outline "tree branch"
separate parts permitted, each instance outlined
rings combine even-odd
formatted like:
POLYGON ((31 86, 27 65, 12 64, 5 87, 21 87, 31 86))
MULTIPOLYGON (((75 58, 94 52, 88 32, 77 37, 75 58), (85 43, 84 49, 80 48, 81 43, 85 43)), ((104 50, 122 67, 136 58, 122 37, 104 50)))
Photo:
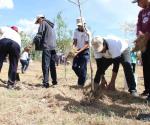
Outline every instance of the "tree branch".
POLYGON ((67 0, 70 2, 78 6, 79 6, 77 3, 71 0, 67 0))

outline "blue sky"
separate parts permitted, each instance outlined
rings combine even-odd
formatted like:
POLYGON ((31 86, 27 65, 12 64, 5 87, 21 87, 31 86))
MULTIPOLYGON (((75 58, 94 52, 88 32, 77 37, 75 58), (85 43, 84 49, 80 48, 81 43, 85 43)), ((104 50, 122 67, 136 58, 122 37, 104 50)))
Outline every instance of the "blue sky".
MULTIPOLYGON (((59 11, 63 11, 63 17, 69 28, 69 29, 74 30, 76 27, 76 18, 79 17, 78 7, 72 4, 66 0, 0 0, 0 26, 12 25, 16 25, 18 26, 23 30, 30 33, 31 32, 36 32, 37 28, 38 27, 34 24, 34 20, 37 14, 44 14, 47 18, 53 21, 59 11)), ((131 0, 87 0, 83 5, 82 3, 83 15, 87 23, 91 28, 92 32, 94 32, 94 35, 101 35, 105 36, 109 35, 113 35, 124 38, 125 36, 123 32, 121 32, 120 28, 122 23, 127 22, 131 22, 136 23, 137 19, 137 16, 140 9, 137 5, 138 4, 133 4, 132 5, 131 0)), ((82 0, 80 1, 84 1, 86 0, 82 0)))

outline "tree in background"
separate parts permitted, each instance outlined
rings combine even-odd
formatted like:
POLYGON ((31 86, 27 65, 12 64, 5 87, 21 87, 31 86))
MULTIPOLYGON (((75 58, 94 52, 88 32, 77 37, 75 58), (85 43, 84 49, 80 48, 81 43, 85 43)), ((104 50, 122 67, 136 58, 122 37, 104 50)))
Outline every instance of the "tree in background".
MULTIPOLYGON (((67 25, 63 19, 62 16, 62 12, 60 11, 57 15, 55 19, 56 27, 55 26, 56 30, 57 46, 57 51, 65 54, 66 52, 67 54, 70 49, 72 44, 72 31, 68 29, 67 25)), ((20 33, 22 40, 22 52, 23 50, 23 49, 31 43, 34 36, 32 35, 30 35, 26 33, 23 31, 20 32, 20 33)), ((41 51, 37 51, 31 50, 31 55, 34 60, 40 60, 41 58, 41 51)))
POLYGON ((56 29, 57 43, 57 51, 59 52, 66 53, 66 51, 70 51, 67 49, 71 48, 72 40, 72 36, 71 38, 72 34, 72 31, 68 29, 67 25, 63 19, 62 16, 62 12, 60 11, 57 15, 56 20, 55 18, 56 25, 56 29))
MULTIPOLYGON (((32 36, 26 34, 26 33, 22 31, 20 32, 21 38, 21 43, 22 41, 21 46, 21 51, 23 51, 25 47, 26 47, 31 43, 33 38, 32 37, 32 36)), ((41 58, 41 54, 42 56, 41 51, 39 51, 31 50, 30 55, 31 53, 31 58, 34 60, 40 60, 41 58)))
POLYGON ((121 30, 123 31, 125 38, 129 40, 129 45, 132 46, 134 45, 132 45, 136 31, 136 24, 132 22, 125 22, 121 24, 121 30))
POLYGON ((21 31, 20 33, 21 37, 21 41, 22 43, 21 44, 22 48, 21 48, 23 51, 23 47, 24 48, 29 45, 29 44, 31 41, 31 37, 26 34, 25 32, 21 31))

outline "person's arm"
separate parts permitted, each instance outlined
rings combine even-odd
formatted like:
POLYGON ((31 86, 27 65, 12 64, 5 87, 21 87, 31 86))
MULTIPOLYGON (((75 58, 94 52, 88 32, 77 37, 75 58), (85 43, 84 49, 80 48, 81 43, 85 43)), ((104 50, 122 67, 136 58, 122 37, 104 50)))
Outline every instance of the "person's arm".
POLYGON ((89 43, 87 42, 86 41, 84 45, 79 51, 78 49, 77 54, 81 53, 82 52, 88 48, 89 48, 89 43))
POLYGON ((117 73, 113 71, 112 74, 111 81, 109 82, 115 84, 116 78, 117 77, 117 73))
POLYGON ((137 28, 136 34, 137 36, 142 35, 143 35, 142 28, 142 11, 140 11, 138 15, 137 28))
POLYGON ((87 32, 84 39, 85 43, 84 41, 84 46, 79 50, 78 50, 76 55, 77 55, 85 50, 89 48, 89 35, 88 37, 87 32))
POLYGON ((76 47, 77 45, 77 39, 73 39, 73 47, 76 47))

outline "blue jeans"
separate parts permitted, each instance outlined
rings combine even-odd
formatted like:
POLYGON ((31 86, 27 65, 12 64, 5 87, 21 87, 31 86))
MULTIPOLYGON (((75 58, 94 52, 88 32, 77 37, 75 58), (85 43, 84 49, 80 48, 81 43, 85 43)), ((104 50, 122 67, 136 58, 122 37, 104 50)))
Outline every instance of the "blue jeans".
POLYGON ((87 65, 89 58, 89 54, 88 53, 86 54, 80 54, 73 59, 73 63, 72 68, 77 76, 78 78, 78 85, 80 85, 84 86, 86 80, 87 70, 87 65))
POLYGON ((52 84, 57 84, 57 77, 55 64, 55 60, 56 54, 55 50, 43 50, 42 57, 42 65, 43 79, 43 84, 49 84, 49 70, 51 75, 52 80, 52 84))
POLYGON ((22 73, 27 70, 29 63, 29 61, 25 60, 20 60, 22 67, 21 66, 22 73))

